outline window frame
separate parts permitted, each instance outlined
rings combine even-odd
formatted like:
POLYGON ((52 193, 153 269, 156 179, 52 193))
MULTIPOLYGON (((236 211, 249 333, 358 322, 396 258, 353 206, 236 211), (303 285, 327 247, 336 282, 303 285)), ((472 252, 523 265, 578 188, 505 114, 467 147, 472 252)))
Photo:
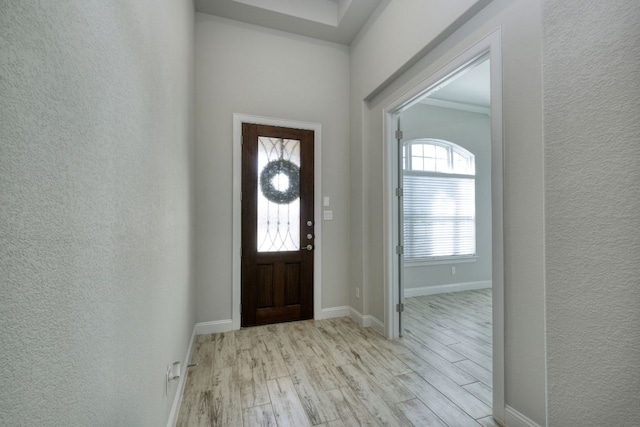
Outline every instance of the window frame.
MULTIPOLYGON (((447 255, 428 257, 422 257, 404 258, 404 263, 412 266, 428 265, 462 263, 472 263, 477 261, 477 216, 476 212, 477 206, 477 175, 475 167, 475 155, 471 152, 463 147, 453 142, 440 139, 428 138, 418 138, 403 142, 402 159, 402 167, 403 177, 407 174, 413 176, 429 176, 441 178, 448 178, 452 179, 461 178, 474 180, 474 192, 473 196, 474 208, 474 216, 473 214, 474 228, 473 238, 474 240, 474 254, 452 255, 447 255), (418 144, 423 145, 429 145, 446 148, 447 152, 447 157, 448 171, 429 170, 419 169, 411 169, 412 165, 412 157, 419 157, 411 155, 411 147, 418 144), (467 160, 466 173, 461 173, 455 170, 454 159, 454 154, 458 154, 467 160)), ((438 169, 437 160, 434 169, 438 169)))

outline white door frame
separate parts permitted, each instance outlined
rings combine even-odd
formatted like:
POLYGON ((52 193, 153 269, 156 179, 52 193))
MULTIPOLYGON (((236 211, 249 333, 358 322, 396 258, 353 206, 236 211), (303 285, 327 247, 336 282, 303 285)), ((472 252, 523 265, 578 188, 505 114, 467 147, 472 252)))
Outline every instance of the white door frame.
POLYGON ((491 177, 492 199, 492 257, 493 373, 493 416, 500 421, 504 421, 505 403, 504 363, 504 269, 503 206, 503 142, 501 30, 498 28, 434 73, 424 77, 403 92, 384 108, 383 128, 385 145, 384 149, 385 217, 384 243, 385 257, 385 332, 388 338, 397 338, 399 333, 399 316, 395 309, 396 305, 399 301, 399 286, 398 273, 400 268, 396 253, 398 242, 398 199, 395 195, 395 190, 398 186, 398 159, 395 135, 396 119, 401 112, 411 106, 428 91, 437 87, 450 75, 464 68, 482 56, 488 56, 490 61, 491 99, 491 122, 492 166, 491 177))
POLYGON ((233 179, 232 254, 232 327, 234 331, 240 329, 241 321, 241 211, 242 123, 247 123, 310 130, 314 131, 314 263, 314 272, 313 276, 314 284, 314 319, 320 319, 322 303, 321 257, 322 253, 321 190, 322 177, 321 170, 321 125, 317 123, 305 122, 233 113, 233 179))

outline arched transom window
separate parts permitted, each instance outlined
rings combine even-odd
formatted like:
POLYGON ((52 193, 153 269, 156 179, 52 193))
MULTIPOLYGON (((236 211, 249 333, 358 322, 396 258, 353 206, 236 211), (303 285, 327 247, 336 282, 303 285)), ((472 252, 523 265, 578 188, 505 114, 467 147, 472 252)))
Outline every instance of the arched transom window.
POLYGON ((443 173, 450 173, 468 175, 475 175, 475 156, 467 150, 451 142, 433 139, 419 139, 409 141, 405 144, 403 152, 404 170, 425 171, 443 173))
POLYGON ((476 179, 475 174, 475 156, 467 150, 451 142, 433 139, 418 139, 405 142, 403 149, 403 183, 404 257, 406 261, 434 260, 452 258, 475 256, 476 251, 475 198, 476 179))

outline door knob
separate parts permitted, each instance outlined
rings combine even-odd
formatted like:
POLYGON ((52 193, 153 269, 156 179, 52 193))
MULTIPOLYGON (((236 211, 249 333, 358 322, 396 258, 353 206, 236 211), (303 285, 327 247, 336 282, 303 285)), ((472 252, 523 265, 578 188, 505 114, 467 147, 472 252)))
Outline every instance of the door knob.
POLYGON ((309 250, 307 251, 311 251, 313 248, 314 247, 310 244, 309 244, 303 249, 309 250))
POLYGON ((307 221, 307 226, 312 226, 313 224, 314 223, 310 220, 307 221))
POLYGON ((308 240, 309 240, 313 239, 313 235, 311 234, 307 234, 306 236, 308 240))

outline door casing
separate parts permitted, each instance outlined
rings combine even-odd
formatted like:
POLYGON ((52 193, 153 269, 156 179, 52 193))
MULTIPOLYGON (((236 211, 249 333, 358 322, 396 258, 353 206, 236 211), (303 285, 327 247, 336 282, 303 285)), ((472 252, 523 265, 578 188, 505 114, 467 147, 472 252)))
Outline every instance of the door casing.
POLYGON ((233 203, 232 210, 233 214, 232 235, 232 296, 231 300, 232 326, 233 331, 240 329, 241 321, 241 215, 242 155, 242 123, 248 123, 310 130, 314 130, 314 215, 315 231, 314 246, 314 272, 313 276, 314 286, 313 294, 314 298, 314 318, 318 319, 321 315, 322 293, 322 232, 321 199, 322 195, 321 186, 321 125, 317 123, 306 122, 234 113, 233 118, 233 203))
POLYGON ((401 265, 396 254, 399 232, 399 198, 394 194, 399 185, 398 170, 398 158, 395 134, 398 116, 405 109, 409 107, 430 90, 435 88, 450 76, 482 57, 488 57, 490 61, 491 97, 491 137, 492 153, 491 157, 492 219, 492 263, 493 369, 493 416, 500 421, 505 421, 505 394, 504 291, 504 272, 503 183, 503 149, 502 79, 501 29, 499 27, 435 72, 427 75, 422 74, 397 91, 395 99, 383 108, 383 137, 384 145, 383 156, 384 178, 384 243, 385 333, 388 338, 397 338, 399 334, 400 318, 396 310, 396 305, 401 302, 399 275, 401 265))

